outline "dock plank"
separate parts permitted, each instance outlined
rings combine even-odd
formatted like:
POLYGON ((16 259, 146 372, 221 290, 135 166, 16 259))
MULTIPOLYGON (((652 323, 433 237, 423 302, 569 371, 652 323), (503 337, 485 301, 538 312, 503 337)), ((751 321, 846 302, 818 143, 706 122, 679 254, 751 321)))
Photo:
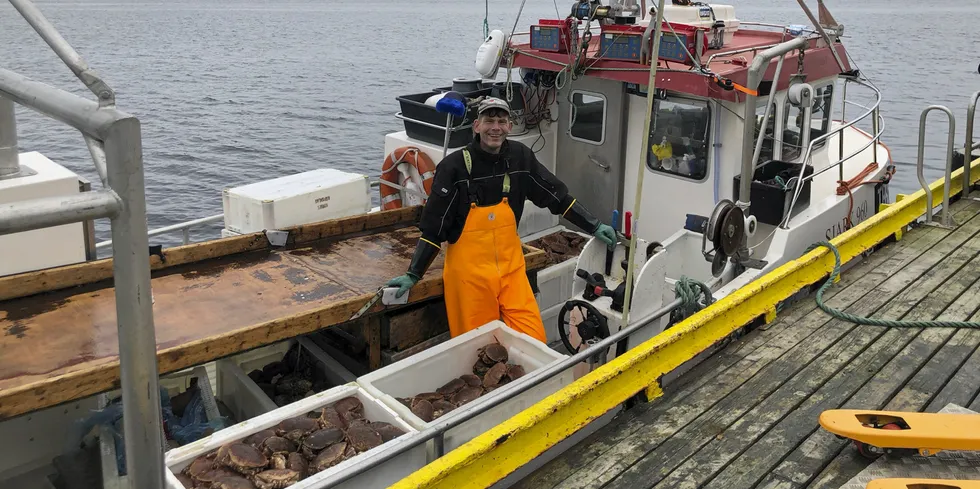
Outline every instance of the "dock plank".
MULTIPOLYGON (((681 395, 675 394, 670 397, 679 401, 675 404, 652 403, 648 411, 620 416, 623 420, 593 435, 573 450, 551 462, 522 481, 519 488, 558 487, 565 489, 597 487, 608 482, 657 446, 675 431, 688 424, 699 414, 739 387, 769 362, 780 357, 812 335, 818 322, 800 321, 817 307, 808 302, 789 308, 779 320, 783 326, 753 333, 737 346, 714 356, 725 358, 729 361, 707 362, 697 368, 700 373, 690 384, 700 392, 697 399, 686 398, 694 389, 687 388, 681 395), (657 419, 656 427, 650 427, 648 419, 657 419)), ((891 252, 872 255, 861 267, 866 272, 849 274, 841 278, 841 282, 826 295, 828 304, 842 309, 855 303, 861 295, 853 293, 880 283, 918 258, 947 234, 932 227, 908 236, 906 240, 885 246, 891 252)))
MULTIPOLYGON (((855 404, 880 408, 889 403, 921 410, 943 397, 977 401, 979 369, 967 373, 968 365, 980 365, 980 331, 870 327, 835 320, 816 308, 812 297, 787 308, 769 328, 752 332, 735 345, 729 346, 679 379, 676 389, 667 389, 661 399, 631 410, 514 486, 522 488, 716 487, 801 488, 825 478, 829 488, 859 468, 842 466, 844 443, 820 428, 816 420, 822 410, 855 404)), ((857 315, 895 319, 967 318, 977 313, 980 268, 980 204, 960 200, 952 209, 960 226, 953 231, 921 226, 906 234, 905 241, 891 244, 845 274, 824 299, 831 306, 857 315)))
MULTIPOLYGON (((791 451, 806 437, 818 429, 819 414, 824 410, 838 408, 842 401, 864 388, 864 384, 880 371, 904 349, 920 339, 916 337, 922 329, 915 328, 889 328, 861 325, 860 330, 885 332, 867 351, 852 359, 849 366, 792 412, 768 433, 729 465, 708 487, 752 487, 762 479, 791 451)), ((904 316, 904 320, 965 319, 973 313, 975 306, 970 304, 967 311, 957 305, 959 297, 980 279, 980 267, 974 267, 968 277, 954 276, 942 286, 934 290, 904 316), (948 305, 955 299, 953 306, 948 305)), ((938 373, 928 373, 930 365, 951 375, 960 361, 955 361, 957 343, 951 342, 941 346, 944 352, 954 356, 955 363, 936 364, 934 355, 924 369, 919 371, 903 390, 906 395, 930 390, 929 383, 944 377, 938 373)), ((964 336, 964 340, 974 344, 959 351, 963 357, 973 350, 980 339, 979 333, 974 341, 964 336)), ((977 264, 977 253, 973 252, 973 264, 977 264)), ((899 385, 904 377, 894 376, 899 385)), ((894 304, 905 304, 900 298, 894 304)), ((913 367, 912 362, 907 362, 905 367, 913 367)), ((916 358, 931 358, 928 354, 916 358)), ((943 335, 935 339, 941 342, 943 335)), ((886 376, 881 380, 892 380, 886 376)))
MULTIPOLYGON (((804 343, 796 346, 783 356, 769 364, 731 395, 698 416, 695 421, 668 435, 666 440, 616 477, 607 487, 629 487, 642 480, 645 488, 657 483, 668 473, 711 441, 708 435, 716 436, 802 369, 829 348, 841 337, 858 326, 834 319, 821 312, 815 312, 797 322, 817 331, 804 343)), ((873 315, 899 293, 919 300, 924 293, 910 286, 957 248, 947 237, 921 254, 919 258, 906 265, 902 270, 876 285, 845 310, 858 315, 873 315)), ((980 228, 980 218, 969 221, 970 226, 959 232, 954 240, 962 243, 980 228)), ((858 264, 854 273, 864 273, 866 268, 858 264)), ((709 388, 700 392, 706 396, 716 395, 709 388)), ((655 426, 662 431, 665 427, 659 419, 655 426)), ((690 401, 685 399, 684 405, 689 405, 690 401)))
MULTIPOLYGON (((151 281, 159 373, 164 374, 288 338, 302 335, 346 321, 380 286, 406 270, 420 232, 413 226, 364 235, 305 243, 299 247, 253 251, 168 268, 154 273, 151 281)), ((116 388, 119 380, 118 345, 114 290, 110 279, 99 282, 0 302, 0 420, 116 388)), ((441 295, 443 254, 437 256, 425 278, 412 288, 411 303, 441 295)), ((528 269, 540 268, 545 256, 541 250, 526 251, 528 269)), ((380 302, 372 311, 382 310, 380 302)))

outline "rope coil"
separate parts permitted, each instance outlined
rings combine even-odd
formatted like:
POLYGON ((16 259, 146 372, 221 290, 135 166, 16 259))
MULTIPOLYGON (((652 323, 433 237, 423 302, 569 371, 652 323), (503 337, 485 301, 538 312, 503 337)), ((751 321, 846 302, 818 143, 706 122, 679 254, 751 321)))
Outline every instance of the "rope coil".
POLYGON ((673 311, 672 316, 676 315, 677 318, 684 318, 689 317, 715 302, 713 296, 709 287, 703 283, 685 276, 681 276, 674 286, 675 297, 682 300, 682 305, 673 311))
POLYGON ((948 321, 906 321, 888 320, 862 317, 846 313, 828 306, 823 302, 823 295, 840 275, 841 261, 839 252, 835 246, 827 241, 820 241, 807 248, 807 253, 822 246, 831 250, 835 257, 835 266, 828 280, 818 290, 816 296, 816 302, 819 308, 835 318, 862 325, 892 327, 928 328, 933 327, 961 328, 980 329, 980 323, 974 322, 948 321))

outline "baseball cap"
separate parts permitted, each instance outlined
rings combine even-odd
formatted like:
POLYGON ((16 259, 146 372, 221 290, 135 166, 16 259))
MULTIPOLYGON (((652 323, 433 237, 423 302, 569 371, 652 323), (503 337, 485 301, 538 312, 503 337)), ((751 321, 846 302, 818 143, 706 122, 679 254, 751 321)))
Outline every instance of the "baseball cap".
POLYGON ((488 110, 493 109, 500 109, 505 111, 508 115, 512 114, 508 103, 503 100, 499 98, 493 97, 486 97, 478 106, 478 114, 481 114, 488 110))

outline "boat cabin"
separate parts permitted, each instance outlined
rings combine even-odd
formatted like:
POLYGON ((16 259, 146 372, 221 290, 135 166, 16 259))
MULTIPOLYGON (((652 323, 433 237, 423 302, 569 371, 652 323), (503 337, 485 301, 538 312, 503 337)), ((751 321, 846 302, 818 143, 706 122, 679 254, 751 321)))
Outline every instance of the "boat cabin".
MULTIPOLYGON (((607 222, 614 210, 633 210, 638 165, 642 163, 647 171, 641 203, 641 214, 650 217, 637 229, 641 238, 661 242, 686 224, 686 214, 708 215, 721 199, 738 200, 734 193, 742 164, 743 118, 748 93, 756 91, 756 135, 764 117, 769 93, 774 90, 758 166, 769 161, 799 162, 805 155, 807 144, 830 131, 840 73, 850 70, 844 45, 835 42, 833 49, 807 29, 739 22, 731 5, 665 5, 665 28, 659 50, 657 77, 647 147, 643 147, 646 126, 652 10, 635 17, 611 17, 592 24, 580 19, 542 19, 511 39, 498 65, 503 81, 454 80, 454 86, 400 98, 406 131, 387 136, 386 155, 402 144, 420 144, 437 161, 442 157, 443 130, 422 126, 408 114, 424 105, 423 95, 438 97, 440 90, 455 89, 470 97, 492 95, 507 99, 518 113, 511 137, 533 148, 539 160, 554 171, 569 187, 572 194, 607 222), (786 54, 776 86, 771 83, 778 64, 773 59, 757 90, 745 88, 749 67, 759 53, 797 36, 808 36, 807 49, 786 54), (805 83, 813 87, 810 121, 804 121, 803 107, 788 100, 790 84, 805 83), (580 45, 580 51, 571 54, 570 45, 580 45)), ((449 152, 471 140, 469 125, 461 124, 449 139, 449 152)), ((539 232, 549 221, 530 209, 525 221, 539 219, 543 224, 524 223, 523 233, 539 232)), ((815 145, 810 164, 827 160, 825 140, 815 145)), ((800 202, 793 211, 803 210, 807 202, 800 202)))

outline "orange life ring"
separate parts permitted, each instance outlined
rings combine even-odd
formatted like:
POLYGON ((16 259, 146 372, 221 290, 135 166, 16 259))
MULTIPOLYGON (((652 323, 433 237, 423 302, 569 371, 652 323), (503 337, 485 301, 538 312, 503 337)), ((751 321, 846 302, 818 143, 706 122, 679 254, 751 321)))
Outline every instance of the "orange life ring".
MULTIPOLYGON (((432 159, 417 147, 411 146, 404 146, 396 149, 387 156, 382 167, 381 180, 404 187, 404 182, 400 181, 401 172, 396 168, 402 163, 409 163, 419 172, 422 182, 414 182, 423 188, 426 196, 430 195, 435 171, 435 165, 432 159)), ((402 208, 402 190, 382 183, 379 187, 381 198, 381 210, 389 210, 402 208)))

